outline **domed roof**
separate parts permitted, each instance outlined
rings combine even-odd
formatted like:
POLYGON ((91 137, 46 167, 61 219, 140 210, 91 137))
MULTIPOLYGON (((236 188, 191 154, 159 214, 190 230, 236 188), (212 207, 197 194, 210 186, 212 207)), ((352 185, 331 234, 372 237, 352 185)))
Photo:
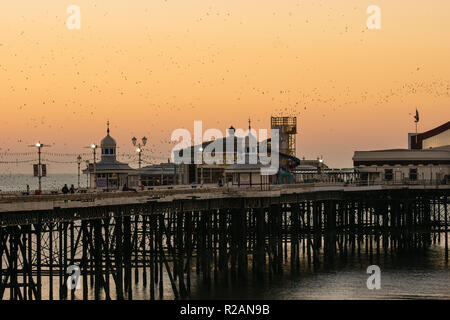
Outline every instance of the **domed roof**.
POLYGON ((101 145, 102 149, 104 146, 105 148, 112 147, 116 147, 116 142, 109 134, 104 138, 101 141, 101 145))
POLYGON ((115 148, 116 146, 116 141, 110 136, 109 121, 107 123, 107 135, 106 137, 102 139, 101 143, 101 147, 104 148, 115 148))

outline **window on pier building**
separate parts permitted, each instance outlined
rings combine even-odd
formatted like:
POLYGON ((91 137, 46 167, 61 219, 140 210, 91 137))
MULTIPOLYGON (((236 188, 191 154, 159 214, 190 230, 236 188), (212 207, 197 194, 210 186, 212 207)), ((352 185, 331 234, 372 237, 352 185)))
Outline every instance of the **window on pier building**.
POLYGON ((384 172, 384 179, 388 181, 394 180, 393 179, 393 169, 385 169, 384 172))
POLYGON ((114 148, 104 148, 102 151, 103 154, 106 155, 114 155, 114 148))
POLYGON ((418 174, 417 168, 410 168, 409 173, 409 179, 412 180, 417 180, 418 174))

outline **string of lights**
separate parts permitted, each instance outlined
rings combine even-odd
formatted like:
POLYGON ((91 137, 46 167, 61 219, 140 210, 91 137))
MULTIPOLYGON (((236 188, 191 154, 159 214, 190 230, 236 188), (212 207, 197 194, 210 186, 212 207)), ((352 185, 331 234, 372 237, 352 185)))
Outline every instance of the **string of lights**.
MULTIPOLYGON (((118 158, 124 159, 132 161, 139 161, 135 158, 138 158, 134 155, 129 155, 124 154, 120 155, 117 155, 118 158)), ((143 157, 142 161, 153 161, 156 159, 167 159, 164 157, 143 157)), ((27 162, 28 161, 36 161, 36 159, 31 159, 27 160, 19 160, 1 161, 4 162, 15 162, 19 161, 19 162, 23 161, 27 162)), ((76 160, 72 161, 61 161, 59 162, 66 163, 76 163, 76 160)), ((56 162, 59 160, 54 160, 48 157, 46 157, 45 160, 48 161, 52 161, 56 162)), ((92 158, 92 155, 90 155, 89 159, 92 158)), ((0 158, 3 158, 1 155, 0 158)), ((45 155, 44 153, 41 155, 45 155)))
MULTIPOLYGON (((64 153, 46 152, 42 152, 41 155, 46 157, 41 160, 46 163, 63 164, 77 164, 76 156, 82 156, 84 160, 88 160, 93 163, 92 153, 83 153, 79 154, 73 153, 64 153), (73 157, 75 160, 62 161, 53 158, 60 158, 63 157, 73 157)), ((9 159, 12 157, 17 157, 34 156, 37 154, 34 152, 8 152, 0 152, 0 164, 17 164, 34 163, 38 161, 36 158, 31 159, 20 160, 18 159, 9 159)), ((133 153, 120 153, 116 155, 119 160, 127 162, 131 164, 136 164, 139 162, 137 154, 133 153)), ((150 165, 162 162, 166 162, 168 158, 162 157, 154 157, 146 155, 141 157, 141 161, 143 164, 150 165)))
POLYGON ((1 164, 11 164, 24 163, 28 163, 35 162, 38 160, 34 159, 32 160, 24 160, 8 161, 0 161, 1 164))
POLYGON ((51 156, 69 157, 77 157, 78 155, 83 156, 89 156, 92 154, 90 153, 78 153, 80 154, 72 153, 64 153, 46 152, 41 153, 44 155, 51 156))
POLYGON ((19 153, 15 152, 17 153, 8 152, 4 151, 6 152, 0 152, 0 156, 22 156, 35 155, 35 152, 25 152, 19 153))
POLYGON ((61 161, 46 159, 42 159, 43 162, 51 163, 66 164, 73 164, 78 162, 76 161, 61 161))
MULTIPOLYGON (((40 154, 48 156, 73 157, 77 157, 78 155, 83 156, 90 156, 93 154, 91 153, 63 153, 57 153, 43 152, 40 154)), ((0 157, 11 156, 21 156, 34 155, 37 153, 35 152, 18 153, 6 152, 0 152, 0 157)), ((127 153, 118 153, 117 156, 119 157, 123 156, 125 157, 136 156, 135 154, 127 153)))

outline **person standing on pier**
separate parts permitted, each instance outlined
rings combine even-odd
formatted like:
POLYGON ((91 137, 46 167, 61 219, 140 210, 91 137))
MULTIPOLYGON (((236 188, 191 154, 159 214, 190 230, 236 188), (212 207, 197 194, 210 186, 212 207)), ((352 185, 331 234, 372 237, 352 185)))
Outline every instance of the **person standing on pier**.
POLYGON ((62 192, 64 195, 68 193, 69 191, 68 186, 67 188, 67 184, 65 184, 62 189, 62 192))
POLYGON ((70 188, 70 193, 73 194, 75 193, 75 189, 73 183, 70 188))

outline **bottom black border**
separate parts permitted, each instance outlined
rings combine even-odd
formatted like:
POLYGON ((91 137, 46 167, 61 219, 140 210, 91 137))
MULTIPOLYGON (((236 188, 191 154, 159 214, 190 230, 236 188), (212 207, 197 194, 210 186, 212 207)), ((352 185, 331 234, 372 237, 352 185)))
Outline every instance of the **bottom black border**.
POLYGON ((105 319, 123 319, 127 320, 142 319, 275 319, 335 318, 354 319, 382 319, 395 316, 404 319, 411 317, 419 317, 422 313, 435 314, 442 309, 444 316, 450 305, 450 300, 445 301, 429 300, 417 300, 385 301, 381 300, 369 301, 348 300, 344 301, 322 300, 309 301, 275 300, 193 300, 189 301, 26 301, 22 302, 6 301, 0 301, 0 311, 5 318, 16 317, 35 317, 64 319, 68 318, 105 319), (195 309, 200 314, 191 314, 195 309), (191 311, 185 314, 188 307, 191 311), (230 306, 225 312, 226 306, 230 306), (209 314, 213 307, 213 313, 209 314))

